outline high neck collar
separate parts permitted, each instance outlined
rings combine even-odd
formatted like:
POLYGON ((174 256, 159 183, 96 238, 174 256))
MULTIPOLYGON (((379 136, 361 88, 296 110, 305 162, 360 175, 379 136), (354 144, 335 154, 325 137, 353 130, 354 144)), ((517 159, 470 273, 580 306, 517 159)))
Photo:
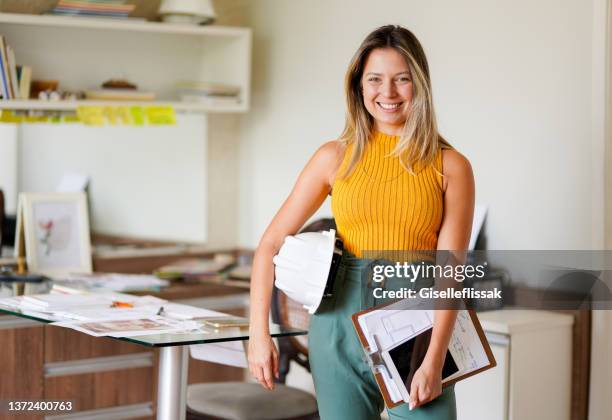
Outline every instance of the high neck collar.
POLYGON ((374 131, 373 137, 371 138, 375 141, 380 142, 396 142, 399 138, 401 136, 395 135, 393 135, 385 133, 378 131, 374 131))

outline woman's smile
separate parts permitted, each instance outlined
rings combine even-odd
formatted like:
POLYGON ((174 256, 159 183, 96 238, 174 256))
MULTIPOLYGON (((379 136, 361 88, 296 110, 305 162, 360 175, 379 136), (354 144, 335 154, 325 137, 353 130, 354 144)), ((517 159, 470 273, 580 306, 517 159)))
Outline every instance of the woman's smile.
POLYGON ((377 101, 376 104, 381 108, 383 112, 392 113, 400 111, 400 108, 403 103, 404 102, 381 102, 377 101))

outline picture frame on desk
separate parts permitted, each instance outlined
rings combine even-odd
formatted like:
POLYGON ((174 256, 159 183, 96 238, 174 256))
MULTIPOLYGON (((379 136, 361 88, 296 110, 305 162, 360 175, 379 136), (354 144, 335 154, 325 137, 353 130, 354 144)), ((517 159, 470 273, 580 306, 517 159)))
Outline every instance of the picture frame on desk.
POLYGON ((43 274, 51 276, 60 276, 72 273, 92 273, 91 249, 88 212, 86 194, 81 193, 23 193, 19 195, 15 249, 17 259, 24 258, 29 272, 43 274))

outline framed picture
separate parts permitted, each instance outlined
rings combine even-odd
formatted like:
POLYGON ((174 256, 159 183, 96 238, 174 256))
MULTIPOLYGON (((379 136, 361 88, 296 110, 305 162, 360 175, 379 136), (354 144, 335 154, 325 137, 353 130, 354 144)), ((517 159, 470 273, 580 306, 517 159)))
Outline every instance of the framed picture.
POLYGON ((53 276, 59 276, 71 273, 91 273, 92 269, 91 256, 91 250, 86 193, 51 193, 47 194, 23 193, 19 195, 17 227, 15 249, 18 257, 24 254, 28 267, 28 271, 53 276))

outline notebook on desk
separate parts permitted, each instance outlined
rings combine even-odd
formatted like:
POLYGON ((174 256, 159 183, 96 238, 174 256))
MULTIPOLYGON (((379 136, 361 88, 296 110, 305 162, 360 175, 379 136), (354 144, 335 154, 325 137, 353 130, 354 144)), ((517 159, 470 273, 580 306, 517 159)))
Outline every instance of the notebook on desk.
MULTIPOLYGON (((430 341, 433 324, 434 310, 418 309, 408 309, 399 302, 358 312, 352 316, 353 323, 387 407, 392 408, 409 401, 409 391, 413 375, 422 363, 430 341)), ((446 387, 459 381, 496 366, 496 361, 474 310, 459 310, 442 371, 442 386, 446 387)))

